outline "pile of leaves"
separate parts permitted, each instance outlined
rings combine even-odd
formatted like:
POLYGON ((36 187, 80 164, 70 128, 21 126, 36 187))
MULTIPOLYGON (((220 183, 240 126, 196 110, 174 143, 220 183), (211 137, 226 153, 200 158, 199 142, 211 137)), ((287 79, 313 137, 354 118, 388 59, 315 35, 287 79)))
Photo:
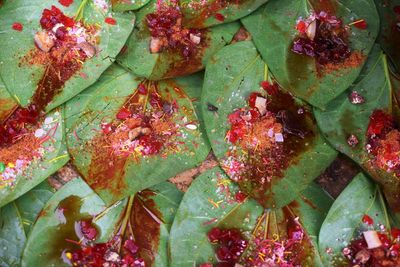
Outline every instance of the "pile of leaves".
POLYGON ((62 266, 113 267, 188 266, 210 267, 385 266, 400 266, 400 1, 291 0, 170 0, 0 0, 0 266, 62 266))

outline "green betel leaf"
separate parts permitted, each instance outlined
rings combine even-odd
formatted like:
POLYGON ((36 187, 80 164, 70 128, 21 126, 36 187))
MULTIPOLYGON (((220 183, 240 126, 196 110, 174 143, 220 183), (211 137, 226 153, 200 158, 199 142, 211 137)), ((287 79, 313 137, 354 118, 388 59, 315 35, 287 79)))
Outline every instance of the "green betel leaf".
MULTIPOLYGON (((331 0, 327 1, 309 0, 294 1, 288 0, 271 1, 246 18, 242 19, 245 28, 252 34, 254 42, 263 57, 268 63, 270 68, 280 85, 312 105, 323 109, 333 99, 342 93, 356 80, 375 41, 379 30, 379 17, 373 0, 357 1, 343 1, 331 0), (329 16, 336 16, 336 20, 342 20, 342 29, 346 29, 346 25, 350 25, 346 34, 351 52, 345 60, 334 64, 330 58, 322 64, 314 58, 294 53, 292 49, 295 41, 299 34, 297 29, 301 30, 316 38, 317 47, 314 49, 321 49, 323 45, 318 43, 318 28, 310 33, 305 29, 301 29, 301 24, 306 25, 303 20, 309 20, 314 11, 322 11, 327 12, 329 16)), ((334 56, 340 56, 348 52, 340 51, 334 56)), ((329 53, 323 51, 319 53, 321 57, 329 53)))
POLYGON ((145 5, 150 1, 148 0, 138 0, 140 1, 134 0, 111 0, 112 5, 112 9, 117 12, 127 11, 131 10, 135 10, 139 9, 145 5))
MULTIPOLYGON (((392 90, 387 65, 386 58, 378 46, 375 46, 360 76, 354 85, 347 91, 330 103, 327 107, 326 111, 315 109, 314 113, 320 128, 330 143, 338 150, 351 158, 364 168, 374 179, 382 185, 385 196, 388 201, 391 208, 395 213, 399 214, 399 199, 400 181, 395 170, 391 169, 393 163, 396 167, 397 158, 393 158, 391 163, 386 157, 390 157, 390 151, 379 150, 383 145, 382 141, 376 141, 377 135, 371 136, 369 132, 373 133, 381 128, 375 125, 380 119, 382 124, 382 128, 385 128, 387 116, 395 110, 392 104, 392 90), (361 99, 366 103, 356 104, 361 99), (380 151, 377 155, 375 150, 380 151), (381 115, 377 114, 381 111, 381 115)), ((396 144, 390 144, 389 146, 396 150, 396 144)), ((387 139, 384 138, 378 137, 383 140, 387 139)))
POLYGON ((68 162, 69 158, 66 147, 65 138, 65 133, 63 117, 64 109, 58 108, 48 114, 44 117, 35 125, 29 127, 26 133, 19 137, 20 139, 11 145, 0 148, 0 162, 4 169, 0 174, 0 207, 17 198, 37 185, 68 162))
POLYGON ((196 87, 200 85, 196 77, 185 78, 182 85, 179 79, 154 82, 139 79, 116 65, 107 70, 96 84, 67 103, 67 125, 68 131, 67 138, 68 146, 73 162, 85 180, 100 196, 106 203, 110 204, 134 193, 166 180, 183 171, 194 167, 205 159, 210 149, 202 133, 202 127, 199 122, 191 102, 184 92, 185 87, 196 87))
POLYGON ((384 200, 378 186, 367 179, 364 174, 359 173, 340 195, 335 201, 323 223, 319 235, 319 249, 325 266, 345 266, 346 260, 343 254, 343 249, 351 243, 355 239, 359 237, 361 232, 381 225, 390 230, 389 218, 386 209, 384 200))
POLYGON ((187 75, 202 70, 210 57, 221 48, 229 43, 240 26, 237 22, 206 29, 190 28, 185 24, 178 17, 182 18, 182 13, 171 7, 172 11, 161 9, 157 12, 157 1, 153 0, 137 13, 137 24, 125 47, 118 57, 117 62, 138 76, 147 78, 152 80, 156 80, 187 75), (154 28, 154 33, 152 34, 148 25, 149 17, 152 21, 156 21, 154 28), (170 36, 165 33, 172 28, 175 29, 177 37, 170 36), (165 19, 168 26, 161 27, 161 19, 165 19), (159 35, 159 37, 152 37, 152 35, 159 35), (165 35, 169 37, 160 37, 165 35))
POLYGON ((37 0, 31 1, 17 0, 5 2, 0 11, 1 20, 0 27, 1 36, 0 41, 0 46, 2 53, 0 53, 0 74, 7 88, 13 97, 23 106, 31 104, 48 111, 58 106, 74 96, 96 81, 102 72, 109 67, 123 46, 133 28, 133 14, 112 13, 110 4, 101 5, 99 1, 75 0, 67 7, 61 5, 55 0, 37 0), (51 16, 57 20, 57 24, 51 20, 51 16))
MULTIPOLYGON (((248 244, 237 259, 229 264, 239 263, 243 266, 262 266, 262 264, 278 264, 278 254, 273 258, 266 252, 263 257, 258 257, 257 253, 259 248, 273 239, 278 243, 286 244, 290 237, 294 226, 301 234, 301 238, 292 243, 293 250, 287 249, 285 255, 292 253, 294 257, 280 257, 281 263, 290 263, 301 266, 322 266, 318 253, 316 244, 319 228, 331 204, 331 199, 319 188, 314 184, 294 197, 297 199, 284 208, 275 210, 264 210, 256 201, 245 197, 236 185, 218 168, 214 168, 197 177, 183 198, 176 215, 171 231, 170 244, 171 266, 199 266, 204 263, 217 263, 216 255, 223 255, 218 251, 221 247, 218 242, 210 243, 211 232, 216 228, 221 230, 230 231, 236 235, 240 232, 242 240, 248 244), (250 258, 256 261, 251 262, 250 258), (301 244, 302 248, 297 247, 301 244)), ((273 245, 269 246, 274 252, 273 245)))
POLYGON ((398 0, 381 1, 375 0, 376 6, 378 10, 379 14, 381 18, 381 27, 380 34, 378 39, 379 43, 385 52, 387 54, 398 73, 400 72, 400 52, 398 48, 400 45, 400 32, 398 28, 397 23, 399 23, 399 12, 400 1, 398 0))
POLYGON ((305 189, 310 182, 324 171, 334 159, 337 153, 325 141, 321 136, 308 106, 282 90, 276 85, 268 74, 268 69, 266 65, 261 59, 252 42, 240 42, 224 48, 211 59, 207 65, 202 96, 202 111, 205 122, 206 129, 212 148, 222 167, 233 180, 238 181, 239 185, 244 192, 255 199, 262 205, 266 207, 282 207, 290 203, 297 194, 305 189), (266 114, 261 116, 261 108, 252 106, 256 101, 254 97, 266 101, 266 114), (261 82, 268 84, 266 91, 271 90, 272 96, 259 87, 261 82))
POLYGON ((7 90, 4 84, 0 78, 0 123, 1 123, 18 107, 18 103, 14 100, 7 90))
POLYGON ((36 266, 46 261, 46 266, 73 266, 78 263, 85 265, 95 261, 101 265, 117 261, 120 265, 130 259, 143 263, 147 266, 168 266, 167 250, 169 231, 177 208, 183 194, 174 185, 167 183, 163 183, 132 196, 109 207, 87 186, 82 179, 78 178, 70 182, 54 195, 45 206, 33 229, 23 253, 22 266, 36 266))
POLYGON ((20 266, 21 257, 25 242, 30 230, 38 215, 49 198, 54 194, 54 189, 46 182, 44 182, 39 185, 13 202, 5 206, 0 209, 0 247, 1 245, 0 254, 0 265, 5 267, 14 266, 20 266))

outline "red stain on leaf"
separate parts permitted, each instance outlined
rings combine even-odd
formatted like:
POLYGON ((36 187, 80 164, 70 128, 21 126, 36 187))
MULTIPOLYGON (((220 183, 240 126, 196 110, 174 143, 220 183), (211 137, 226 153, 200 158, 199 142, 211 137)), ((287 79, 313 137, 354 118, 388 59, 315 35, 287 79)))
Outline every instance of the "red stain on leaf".
POLYGON ((23 30, 23 25, 20 23, 16 22, 12 24, 12 29, 20 32, 23 30))
POLYGON ((104 22, 110 25, 116 25, 117 24, 115 19, 110 17, 106 17, 104 21, 106 21, 104 22))
POLYGON ((59 0, 58 2, 62 5, 66 7, 69 7, 73 2, 73 0, 59 0))

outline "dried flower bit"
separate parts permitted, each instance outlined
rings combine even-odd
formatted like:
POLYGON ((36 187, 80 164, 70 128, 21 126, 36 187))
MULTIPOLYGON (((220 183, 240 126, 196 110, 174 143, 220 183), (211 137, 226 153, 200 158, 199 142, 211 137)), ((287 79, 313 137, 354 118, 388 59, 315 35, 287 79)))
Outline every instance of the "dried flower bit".
POLYGON ((328 15, 326 12, 312 13, 307 19, 299 19, 295 28, 298 30, 299 36, 294 42, 292 48, 292 52, 314 58, 315 58, 318 64, 325 65, 332 63, 340 63, 350 57, 351 53, 348 42, 349 34, 347 28, 343 25, 341 20, 334 16, 328 15))
POLYGON ((96 47, 91 44, 92 43, 86 42, 82 42, 78 44, 78 48, 82 50, 88 58, 91 58, 95 56, 96 54, 96 47))
POLYGON ((149 47, 151 53, 159 53, 165 50, 179 51, 184 58, 188 58, 195 54, 202 40, 202 31, 197 29, 185 28, 182 23, 183 17, 182 13, 176 3, 169 5, 163 3, 159 5, 156 11, 146 15, 146 23, 151 36, 149 47))
POLYGON ((46 31, 39 31, 41 32, 37 32, 34 37, 35 45, 40 49, 45 52, 49 52, 51 48, 55 45, 54 37, 51 35, 46 31))
POLYGON ((365 103, 365 98, 360 94, 356 91, 352 91, 348 97, 348 98, 350 102, 351 103, 357 105, 357 104, 361 104, 365 103))
POLYGON ((400 156, 398 152, 400 149, 400 131, 397 129, 392 116, 381 110, 375 110, 370 117, 370 121, 368 127, 366 135, 367 141, 366 149, 371 159, 370 162, 373 166, 394 174, 400 178, 400 156))
POLYGON ((358 145, 359 141, 357 137, 358 136, 356 136, 353 134, 352 134, 348 137, 347 142, 350 147, 356 147, 358 145))
POLYGON ((212 244, 217 244, 216 254, 217 260, 233 265, 237 262, 244 251, 247 248, 248 244, 247 240, 245 240, 239 230, 234 228, 228 229, 224 229, 213 227, 208 233, 208 239, 212 244))

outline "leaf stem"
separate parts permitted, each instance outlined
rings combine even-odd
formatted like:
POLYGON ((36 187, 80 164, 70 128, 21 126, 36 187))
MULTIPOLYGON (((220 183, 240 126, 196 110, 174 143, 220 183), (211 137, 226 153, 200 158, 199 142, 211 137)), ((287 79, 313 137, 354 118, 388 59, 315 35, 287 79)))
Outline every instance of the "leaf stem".
POLYGON ((82 1, 79 7, 75 16, 75 20, 78 21, 82 19, 83 18, 84 10, 84 9, 86 5, 89 0, 82 0, 82 1))
POLYGON ((384 214, 386 227, 389 233, 391 232, 391 227, 389 218, 386 206, 385 201, 382 194, 381 190, 378 185, 377 188, 377 193, 379 196, 379 198, 382 208, 384 214))
POLYGON ((390 114, 392 113, 393 109, 392 105, 393 97, 393 88, 391 83, 390 76, 389 72, 387 59, 386 55, 383 55, 383 59, 385 75, 387 80, 389 84, 390 92, 389 97, 390 97, 389 101, 389 105, 388 110, 390 114))
POLYGON ((264 64, 264 81, 267 81, 268 77, 268 66, 265 62, 264 64))
POLYGON ((121 236, 123 236, 125 233, 126 228, 129 221, 129 218, 132 211, 133 201, 134 203, 134 197, 136 196, 131 196, 128 198, 128 202, 127 205, 125 209, 125 212, 123 220, 121 224, 120 231, 121 236))

